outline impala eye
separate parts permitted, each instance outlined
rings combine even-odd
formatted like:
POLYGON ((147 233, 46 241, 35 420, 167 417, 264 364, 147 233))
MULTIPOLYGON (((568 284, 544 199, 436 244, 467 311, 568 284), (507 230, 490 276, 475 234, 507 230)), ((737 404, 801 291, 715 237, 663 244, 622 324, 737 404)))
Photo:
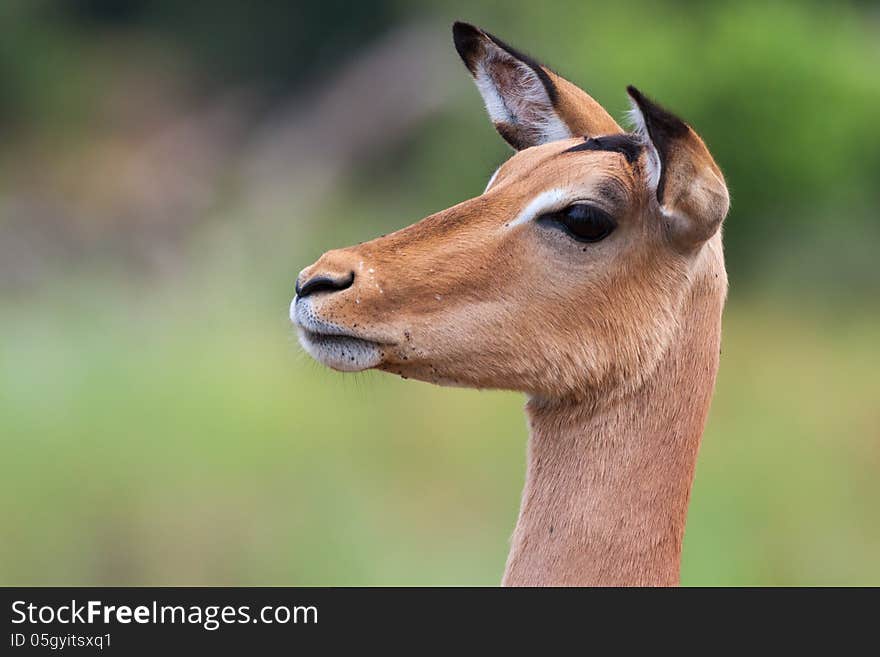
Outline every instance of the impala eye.
POLYGON ((598 242, 610 235, 616 227, 616 223, 613 218, 604 211, 593 205, 585 203, 577 203, 569 206, 559 211, 542 215, 537 221, 544 223, 551 223, 560 227, 575 240, 588 243, 598 242))

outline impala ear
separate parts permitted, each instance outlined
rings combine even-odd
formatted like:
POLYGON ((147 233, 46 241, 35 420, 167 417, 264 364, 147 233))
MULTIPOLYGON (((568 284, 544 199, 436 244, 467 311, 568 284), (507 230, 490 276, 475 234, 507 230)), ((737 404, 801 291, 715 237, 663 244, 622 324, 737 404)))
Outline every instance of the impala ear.
POLYGON ((722 173, 709 152, 704 142, 689 125, 646 97, 630 85, 627 89, 632 103, 631 117, 648 147, 647 161, 649 186, 655 191, 662 213, 668 220, 672 236, 685 247, 698 246, 715 234, 729 209, 729 193, 722 173))
POLYGON ((474 78, 490 117, 501 136, 515 149, 519 150, 547 142, 578 136, 597 136, 624 132, 608 112, 584 91, 529 57, 518 52, 490 34, 470 24, 457 22, 453 26, 453 36, 456 49, 474 78))

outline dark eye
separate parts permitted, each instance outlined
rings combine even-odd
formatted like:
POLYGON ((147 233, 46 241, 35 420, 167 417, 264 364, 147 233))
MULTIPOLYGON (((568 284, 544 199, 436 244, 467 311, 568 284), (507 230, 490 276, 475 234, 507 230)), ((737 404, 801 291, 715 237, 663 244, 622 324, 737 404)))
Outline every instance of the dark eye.
POLYGON ((573 238, 579 241, 590 243, 600 241, 612 233, 616 227, 616 223, 612 217, 598 207, 584 203, 578 203, 567 207, 559 211, 544 215, 539 218, 540 222, 551 222, 559 226, 573 238))

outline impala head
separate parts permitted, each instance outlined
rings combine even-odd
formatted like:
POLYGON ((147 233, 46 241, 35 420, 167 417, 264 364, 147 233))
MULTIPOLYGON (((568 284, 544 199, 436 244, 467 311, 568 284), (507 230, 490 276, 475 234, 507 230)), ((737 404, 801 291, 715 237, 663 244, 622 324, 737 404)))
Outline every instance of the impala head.
MULTIPOLYGON (((352 247, 330 251, 300 273, 291 310, 303 347, 317 360, 337 370, 354 371, 374 368, 432 382, 518 390, 544 397, 576 395, 590 390, 633 385, 652 369, 673 338, 680 306, 695 284, 697 271, 709 260, 722 265, 719 228, 729 206, 725 180, 699 136, 686 124, 629 86, 636 131, 626 133, 594 99, 571 83, 474 26, 456 22, 453 30, 456 49, 474 78, 496 129, 517 152, 494 173, 484 193, 382 238, 352 247)), ((719 295, 724 293, 726 279, 717 282, 719 295)))

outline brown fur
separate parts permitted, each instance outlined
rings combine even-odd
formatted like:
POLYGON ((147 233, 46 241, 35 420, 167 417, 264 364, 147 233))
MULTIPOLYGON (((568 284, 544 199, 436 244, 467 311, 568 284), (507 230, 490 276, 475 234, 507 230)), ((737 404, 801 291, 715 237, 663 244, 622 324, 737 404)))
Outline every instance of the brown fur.
MULTIPOLYGON (((631 165, 621 153, 591 150, 565 151, 583 140, 564 139, 521 150, 503 165, 488 191, 383 238, 327 253, 300 274, 301 283, 320 275, 338 279, 355 272, 352 287, 309 299, 316 315, 356 337, 378 344, 382 355, 375 368, 435 383, 527 392, 531 433, 527 479, 504 581, 508 585, 583 584, 676 584, 678 579, 680 551, 695 460, 717 372, 721 317, 727 286, 716 207, 704 198, 727 198, 723 180, 703 142, 691 130, 675 147, 679 150, 666 169, 668 204, 683 220, 672 222, 647 180, 648 151, 631 165), (600 243, 584 244, 533 220, 511 223, 540 193, 559 188, 570 191, 572 199, 599 202, 618 220, 617 230, 600 243), (715 187, 694 173, 708 170, 717 175, 715 187)), ((571 84, 554 77, 560 95, 554 109, 567 125, 619 130, 603 108, 571 84)))
POLYGON ((565 121, 573 135, 593 136, 614 134, 623 132, 619 125, 603 107, 588 94, 577 86, 554 72, 547 70, 548 74, 555 85, 558 93, 558 100, 556 106, 557 112, 565 117, 565 121))

